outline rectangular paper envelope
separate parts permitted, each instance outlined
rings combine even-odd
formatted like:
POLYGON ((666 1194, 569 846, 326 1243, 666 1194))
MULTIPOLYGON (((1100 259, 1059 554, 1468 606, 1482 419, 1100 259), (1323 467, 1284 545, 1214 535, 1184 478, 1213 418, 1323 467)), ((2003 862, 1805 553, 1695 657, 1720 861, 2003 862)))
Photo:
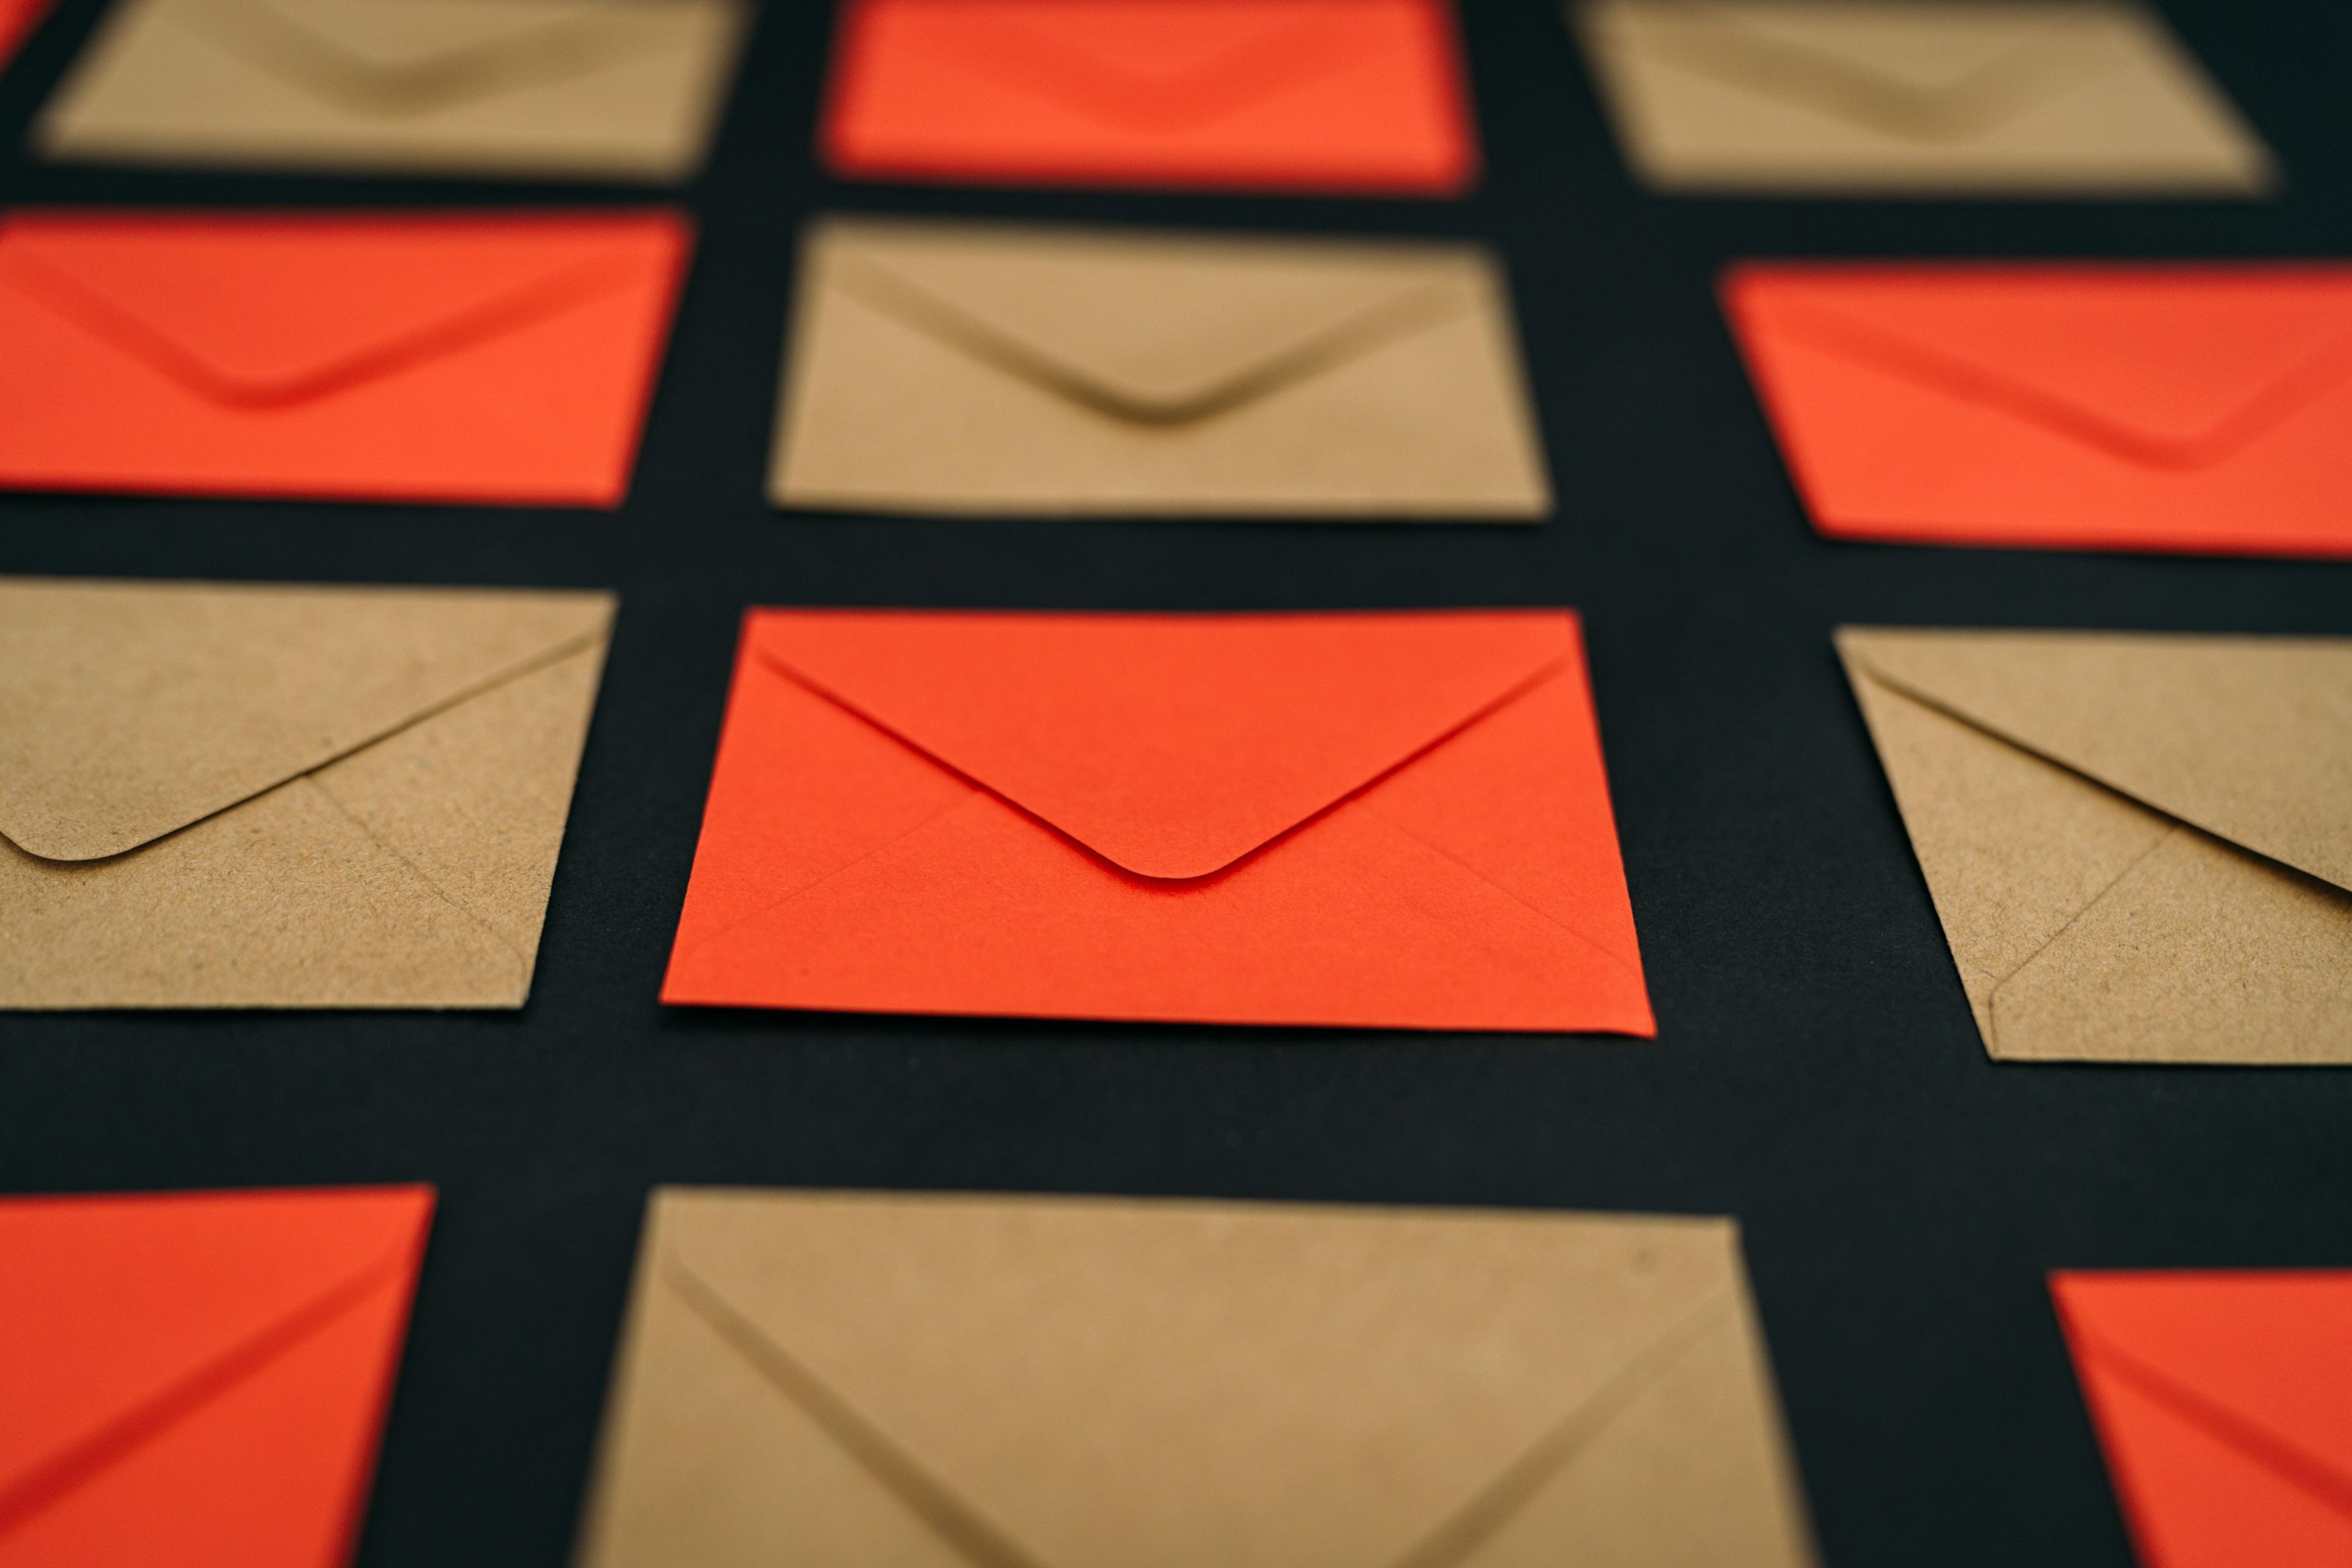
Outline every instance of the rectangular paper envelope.
POLYGON ((833 170, 850 176, 1119 185, 1173 185, 1444 195, 1460 194, 1474 180, 1478 158, 1449 0, 853 0, 844 12, 820 143, 833 170))
POLYGON ((1461 246, 1281 241, 1024 227, 836 220, 818 223, 805 238, 770 489, 779 505, 961 513, 1127 513, 1537 520, 1550 505, 1501 276, 1484 254, 1461 246))
POLYGON ((1748 265, 1732 269, 1722 287, 1726 309, 1796 484, 1818 531, 1835 537, 1960 545, 2323 556, 2352 556, 2352 452, 2340 436, 2352 416, 2352 268, 2332 265, 1748 265))
POLYGON ((8 1409, 0 1426, 0 1568, 97 1568, 100 1565, 237 1564, 237 1568, 335 1568, 350 1560, 365 1509, 380 1430, 391 1396, 435 1198, 428 1187, 0 1198, 0 1384, 8 1409))
POLYGON ((739 47, 747 10, 738 0, 121 0, 35 128, 37 144, 51 158, 179 164, 685 182, 702 163, 739 47))
POLYGON ((1470 1568, 1594 1563, 1663 1568, 1797 1568, 1814 1560, 1733 1227, 1728 1220, 1161 1202, 668 1190, 651 1205, 579 1567, 843 1568, 1470 1568))
POLYGON ((2189 1271, 2056 1272, 2050 1283, 2079 1379, 2140 1558, 2148 1568, 2302 1568, 2352 1560, 2352 1273, 2339 1270, 2189 1271))
POLYGON ((1645 184, 1686 193, 1953 196, 2257 196, 2277 183, 2271 153, 2154 14, 2126 0, 1572 0, 1570 10, 1629 162, 1645 184))
POLYGON ((888 1012, 1449 1029, 1581 1030, 1654 1035, 1576 623, 1566 611, 1237 616, 1045 615, 757 610, 748 617, 702 835, 663 995, 670 1003, 888 1012))
POLYGON ((2242 1063, 2352 1063, 2352 639, 1843 628, 1837 647, 1889 779, 1990 1054, 2012 1059, 2242 1063))
POLYGON ((229 1007, 520 1007, 525 1000, 614 605, 607 594, 0 580, 0 1008, 229 1007))
POLYGON ((613 508, 624 500, 692 237, 672 215, 487 216, 217 216, 17 212, 0 218, 0 488, 613 508))

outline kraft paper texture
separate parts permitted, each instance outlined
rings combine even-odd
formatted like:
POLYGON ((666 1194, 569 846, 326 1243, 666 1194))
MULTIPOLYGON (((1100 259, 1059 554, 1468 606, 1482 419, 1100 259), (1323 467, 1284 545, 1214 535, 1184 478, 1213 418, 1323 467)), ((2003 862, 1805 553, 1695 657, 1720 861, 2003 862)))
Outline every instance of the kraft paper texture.
POLYGON ((615 602, 601 594, 122 584, 0 579, 0 1007, 518 1007, 523 1005, 615 602))
POLYGON ((1537 520, 1550 505, 1501 277, 1483 253, 1458 246, 1297 242, 833 219, 814 226, 805 242, 770 489, 778 504, 805 508, 975 513, 1139 513, 1537 520))
POLYGON ((2157 17, 2136 5, 2080 0, 1595 0, 1570 9, 1630 163, 1643 182, 1664 190, 1951 195, 2259 195, 2278 183, 2272 155, 2157 17))
POLYGON ((1814 1560, 1732 1227, 1728 1221, 1170 1203, 665 1191, 653 1200, 580 1568, 748 1568, 787 1561, 806 1568, 1456 1568, 1639 1562, 1647 1568, 1797 1568, 1814 1560))
POLYGON ((122 0, 36 126, 37 144, 51 157, 173 164, 231 164, 488 175, 515 174, 683 182, 701 164, 734 62, 746 10, 733 0, 122 0))
POLYGON ((2342 639, 1846 628, 1837 643, 1948 935, 1969 1003, 1991 1056, 2013 1059, 2263 1063, 2352 1062, 2352 647, 2342 639))

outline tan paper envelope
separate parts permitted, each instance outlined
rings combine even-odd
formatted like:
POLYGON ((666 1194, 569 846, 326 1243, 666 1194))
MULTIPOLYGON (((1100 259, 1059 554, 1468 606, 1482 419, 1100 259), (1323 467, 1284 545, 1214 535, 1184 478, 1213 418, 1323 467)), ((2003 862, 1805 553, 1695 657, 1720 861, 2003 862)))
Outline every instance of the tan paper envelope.
POLYGON ((815 225, 805 242, 770 489, 778 504, 816 508, 980 513, 1123 513, 1538 519, 1550 505, 1501 276, 1484 254, 1462 246, 1268 241, 1023 227, 832 220, 815 225))
POLYGON ((50 157, 177 164, 215 164, 684 181, 702 163, 745 23, 740 0, 122 0, 36 125, 37 144, 50 157))
POLYGON ((0 1008, 222 1007, 520 1007, 524 1002, 615 602, 606 594, 268 586, 0 579, 0 1008))
POLYGON ((1721 1220, 1160 1202, 668 1190, 652 1201, 581 1567, 821 1568, 1550 1568, 1562 1563, 1641 1563, 1646 1568, 1795 1568, 1814 1559, 1731 1223, 1721 1220))
POLYGON ((2247 1063, 2352 1063, 2352 639, 1844 628, 1837 646, 1890 781, 1990 1055, 2014 1059, 2247 1063))
POLYGON ((2121 0, 1591 0, 1570 9, 1629 161, 1644 183, 1664 190, 1901 194, 2258 195, 2276 184, 2271 154, 2154 15, 2121 0))

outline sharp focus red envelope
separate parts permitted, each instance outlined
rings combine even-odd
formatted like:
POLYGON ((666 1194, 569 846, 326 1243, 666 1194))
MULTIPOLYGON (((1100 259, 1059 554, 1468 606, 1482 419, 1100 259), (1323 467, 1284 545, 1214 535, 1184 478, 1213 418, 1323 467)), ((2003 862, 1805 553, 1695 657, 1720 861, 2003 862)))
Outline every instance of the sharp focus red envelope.
POLYGON ((428 1188, 0 1199, 0 1568, 334 1568, 349 1560, 361 1521, 434 1200, 428 1188))
POLYGON ((623 500, 691 236, 673 216, 431 217, 16 214, 0 220, 0 485, 16 489, 612 507, 623 500))
POLYGON ((2063 1273, 2053 1277, 2053 1289, 2071 1352, 2138 1552, 2147 1568, 2327 1568, 2352 1562, 2352 1271, 2063 1273))
POLYGON ((2337 266, 1747 265, 1727 276, 1725 305, 1789 466, 1818 530, 1837 537, 1966 545, 2315 556, 2352 556, 2352 268, 2337 266))
POLYGON ((1468 188, 1478 162, 1449 0, 853 0, 845 13, 821 141, 827 163, 842 174, 887 178, 1378 192, 1445 195, 1468 188))
POLYGON ((1653 1033, 1575 619, 1565 611, 1222 616, 755 611, 748 620, 694 872, 663 996, 672 1003, 901 1012, 1265 1024, 1653 1033))

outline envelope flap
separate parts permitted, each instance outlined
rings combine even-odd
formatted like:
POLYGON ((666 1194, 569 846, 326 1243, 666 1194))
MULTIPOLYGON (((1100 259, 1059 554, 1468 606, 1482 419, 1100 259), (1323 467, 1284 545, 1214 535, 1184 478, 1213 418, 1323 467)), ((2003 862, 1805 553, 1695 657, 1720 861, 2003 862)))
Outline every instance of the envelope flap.
POLYGON ((1129 419, 1176 421, 1213 412, 1407 330, 1470 311, 1491 282, 1485 258, 1464 247, 1260 241, 1062 230, 829 220, 813 232, 809 258, 824 286, 839 289, 918 329, 1063 393, 1129 419))
POLYGON ((603 637, 614 608, 605 595, 0 579, 0 834, 30 854, 55 860, 89 860, 126 852, 326 763, 420 718, 603 637))
POLYGON ((7 1419, 0 1424, 0 1516, 33 1505, 43 1472, 136 1425, 133 1417, 267 1342, 273 1330, 343 1289, 414 1269, 433 1204, 429 1188, 12 1199, 0 1203, 0 1387, 7 1390, 7 1419))
POLYGON ((1918 700, 2179 820, 2340 888, 2352 889, 2352 640, 2055 632, 1845 628, 1839 646, 1866 673, 1918 700))
POLYGON ((1472 721, 1571 654, 1572 620, 1562 611, 1238 616, 1151 616, 756 611, 747 631, 761 658, 1028 811, 1126 870, 1154 879, 1191 879, 1215 873, 1472 721))
POLYGON ((836 1399, 856 1423, 1041 1568, 1211 1563, 1231 1568, 1384 1568, 1401 1561, 1641 1357, 1736 1288, 1731 1228, 1718 1221, 1076 1201, 695 1193, 664 1196, 656 1230, 661 1258, 836 1399))
POLYGON ((685 246, 684 228, 669 216, 425 218, 17 214, 0 222, 0 285, 24 294, 205 395, 236 405, 280 407, 493 337, 674 267, 685 246))
POLYGON ((2316 1479, 2338 1500, 2352 1500, 2352 1434, 2345 1415, 2352 1407, 2352 1275, 2342 1271, 2249 1271, 2242 1272, 2068 1272, 2053 1277, 2053 1290, 2076 1355, 2089 1377, 2114 1376, 2305 1483, 2316 1479))
POLYGON ((1743 332, 1766 355, 1779 334, 2048 426, 2142 461, 2181 465, 2223 457, 2352 374, 2352 268, 2324 266, 1979 266, 1965 267, 1748 266, 1730 274, 1726 293, 1743 332))
MULTIPOLYGON (((648 11, 656 21, 662 8, 635 0, 192 0, 183 14, 207 28, 234 29, 260 16, 282 27, 289 26, 361 62, 390 70, 464 59, 498 46, 531 41, 559 62, 572 58, 565 46, 573 35, 642 32, 648 11)), ((493 70, 481 85, 488 91, 506 85, 493 70)), ((593 56, 578 63, 584 68, 600 62, 593 56)))
POLYGON ((1620 0, 1615 14, 1636 26, 1635 41, 1675 60, 1691 47, 1710 44, 1706 62, 1727 68, 1744 65, 1759 88, 1783 88, 1801 97, 1813 79, 1788 70, 1791 51, 1812 54, 1923 94, 1966 90, 1983 82, 1988 72, 2012 64, 2041 65, 2059 83, 2097 60, 2085 53, 2134 20, 2113 5, 2073 0, 1965 0, 1959 4, 1864 5, 1851 0, 1739 0, 1736 5, 1697 0, 1620 0))

